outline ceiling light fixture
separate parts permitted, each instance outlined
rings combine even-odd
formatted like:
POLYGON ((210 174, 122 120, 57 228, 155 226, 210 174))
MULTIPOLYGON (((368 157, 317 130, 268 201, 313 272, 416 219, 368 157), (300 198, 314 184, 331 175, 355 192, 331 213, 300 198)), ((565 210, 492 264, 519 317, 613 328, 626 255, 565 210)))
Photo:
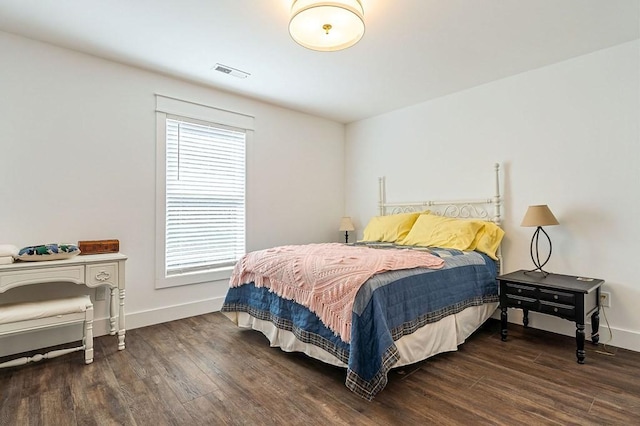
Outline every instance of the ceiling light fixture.
POLYGON ((299 44, 309 49, 319 51, 338 51, 355 45, 362 37, 365 31, 364 16, 364 11, 360 0, 340 0, 328 1, 294 0, 291 9, 291 19, 289 25, 289 31, 293 39, 299 44))

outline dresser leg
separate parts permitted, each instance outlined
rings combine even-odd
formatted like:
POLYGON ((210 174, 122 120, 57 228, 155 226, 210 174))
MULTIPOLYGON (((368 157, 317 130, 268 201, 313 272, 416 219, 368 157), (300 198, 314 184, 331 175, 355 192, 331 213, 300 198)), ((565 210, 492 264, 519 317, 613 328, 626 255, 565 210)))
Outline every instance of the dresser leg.
POLYGON ((110 292, 111 290, 110 309, 110 335, 116 335, 117 330, 116 325, 116 321, 118 309, 118 293, 119 289, 116 287, 111 287, 110 292))
POLYGON ((527 309, 523 309, 523 325, 525 328, 528 327, 529 321, 529 316, 528 318, 529 310, 527 309))
POLYGON ((576 349, 577 362, 580 364, 584 364, 585 357, 586 353, 584 349, 585 338, 585 334, 584 330, 586 325, 580 323, 576 323, 576 335, 577 351, 576 349))
POLYGON ((597 310, 592 314, 591 318, 592 332, 591 336, 591 340, 592 344, 597 345, 599 342, 599 310, 597 310))
POLYGON ((120 300, 119 309, 118 319, 119 323, 119 329, 117 334, 118 336, 118 350, 125 350, 125 309, 124 311, 125 303, 125 289, 123 288, 119 290, 119 296, 120 300))
POLYGON ((507 337, 507 307, 502 307, 501 310, 501 339, 502 341, 506 341, 507 337))

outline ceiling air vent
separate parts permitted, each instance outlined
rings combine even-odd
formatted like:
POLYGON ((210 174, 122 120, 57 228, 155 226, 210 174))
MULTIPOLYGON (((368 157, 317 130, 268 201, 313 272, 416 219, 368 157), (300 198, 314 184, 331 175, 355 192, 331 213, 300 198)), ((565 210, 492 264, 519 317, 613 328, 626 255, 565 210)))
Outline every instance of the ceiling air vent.
POLYGON ((239 78, 243 79, 248 77, 250 74, 246 72, 227 66, 222 64, 216 63, 213 69, 220 72, 239 78))

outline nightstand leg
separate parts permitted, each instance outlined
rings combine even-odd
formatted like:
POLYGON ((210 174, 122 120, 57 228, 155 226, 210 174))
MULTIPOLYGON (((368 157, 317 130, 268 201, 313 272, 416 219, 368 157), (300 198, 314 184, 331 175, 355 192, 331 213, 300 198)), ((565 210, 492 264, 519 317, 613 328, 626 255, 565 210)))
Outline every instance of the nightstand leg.
POLYGON ((502 307, 501 310, 501 339, 502 341, 506 341, 507 337, 507 307, 502 307))
POLYGON ((584 349, 585 338, 585 334, 584 330, 586 325, 580 323, 576 323, 576 335, 577 351, 576 349, 577 362, 580 364, 584 364, 585 357, 586 353, 584 349))
POLYGON ((528 309, 523 309, 523 325, 525 328, 528 327, 529 321, 528 315, 529 311, 528 309))
POLYGON ((592 332, 591 336, 591 340, 592 344, 597 345, 599 342, 599 310, 597 310, 592 314, 591 318, 592 332))

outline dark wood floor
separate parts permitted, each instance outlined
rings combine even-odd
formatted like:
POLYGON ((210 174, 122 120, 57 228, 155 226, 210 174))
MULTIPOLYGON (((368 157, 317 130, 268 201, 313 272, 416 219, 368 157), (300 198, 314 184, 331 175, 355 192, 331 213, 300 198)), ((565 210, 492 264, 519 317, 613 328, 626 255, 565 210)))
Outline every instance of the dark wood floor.
POLYGON ((95 362, 84 366, 82 352, 23 366, 0 370, 0 425, 217 425, 221 424, 274 425, 302 424, 306 425, 523 424, 640 424, 640 353, 613 348, 614 356, 597 353, 602 349, 588 344, 586 365, 575 363, 575 347, 573 338, 510 325, 509 341, 501 343, 498 323, 492 320, 479 330, 456 352, 439 355, 413 366, 393 371, 386 388, 370 403, 349 392, 344 385, 344 370, 326 365, 299 354, 288 354, 270 346, 259 332, 239 329, 218 312, 127 332, 127 350, 118 352, 114 336, 96 338, 95 362))

